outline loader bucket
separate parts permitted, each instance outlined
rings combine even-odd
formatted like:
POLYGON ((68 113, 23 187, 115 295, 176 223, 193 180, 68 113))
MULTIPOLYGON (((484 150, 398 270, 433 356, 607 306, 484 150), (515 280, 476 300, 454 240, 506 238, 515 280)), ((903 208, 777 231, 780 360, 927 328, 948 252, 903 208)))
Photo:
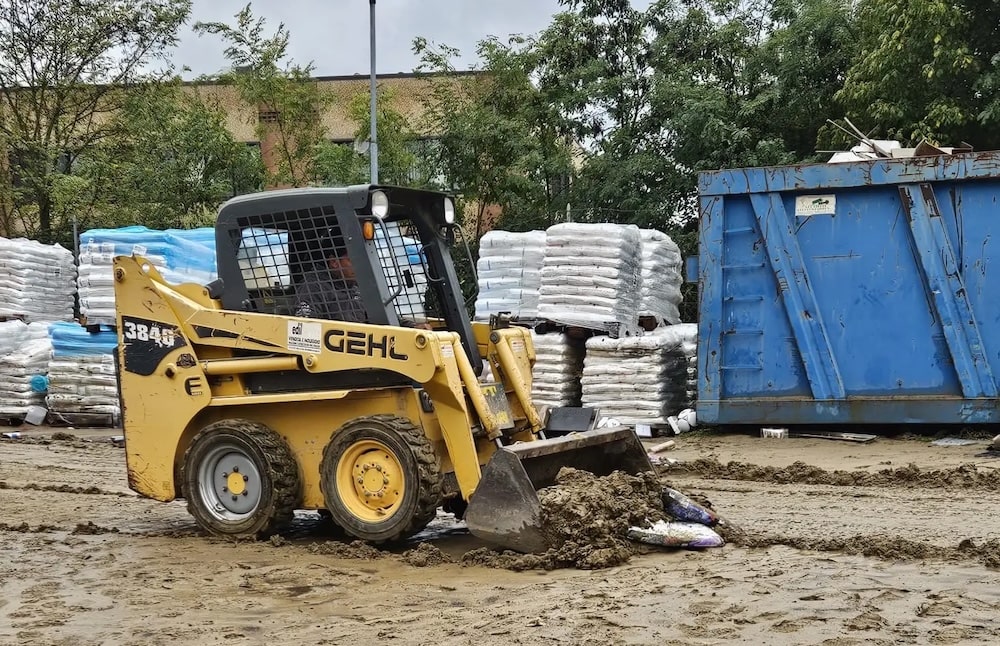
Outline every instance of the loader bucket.
POLYGON ((498 448, 482 472, 482 476, 465 513, 466 525, 474 536, 512 550, 528 553, 544 552, 547 547, 540 521, 540 505, 537 491, 554 484, 561 467, 571 467, 604 476, 616 471, 634 474, 652 470, 647 454, 633 430, 625 427, 582 432, 562 437, 519 443, 498 448))

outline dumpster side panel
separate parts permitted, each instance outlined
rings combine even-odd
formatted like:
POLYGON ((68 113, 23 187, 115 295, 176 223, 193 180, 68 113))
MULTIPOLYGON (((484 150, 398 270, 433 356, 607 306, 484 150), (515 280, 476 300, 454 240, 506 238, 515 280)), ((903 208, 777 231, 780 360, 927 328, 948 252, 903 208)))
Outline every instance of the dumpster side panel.
POLYGON ((1000 284, 1000 265, 992 261, 1000 185, 1000 155, 982 153, 964 158, 903 160, 705 173, 700 178, 701 236, 700 241, 699 418, 709 423, 771 424, 852 423, 970 423, 999 421, 995 370, 1000 369, 1000 299, 990 298, 990 285, 1000 284))

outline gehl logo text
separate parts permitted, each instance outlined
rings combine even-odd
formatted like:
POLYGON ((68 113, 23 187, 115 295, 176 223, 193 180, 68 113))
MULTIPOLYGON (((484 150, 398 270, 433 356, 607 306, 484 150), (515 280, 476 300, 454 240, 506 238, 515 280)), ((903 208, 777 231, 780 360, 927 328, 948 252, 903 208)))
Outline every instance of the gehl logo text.
POLYGON ((340 330, 328 330, 324 337, 324 344, 327 349, 333 352, 372 357, 377 356, 398 360, 408 360, 408 355, 395 352, 396 336, 367 334, 360 332, 347 332, 340 330))

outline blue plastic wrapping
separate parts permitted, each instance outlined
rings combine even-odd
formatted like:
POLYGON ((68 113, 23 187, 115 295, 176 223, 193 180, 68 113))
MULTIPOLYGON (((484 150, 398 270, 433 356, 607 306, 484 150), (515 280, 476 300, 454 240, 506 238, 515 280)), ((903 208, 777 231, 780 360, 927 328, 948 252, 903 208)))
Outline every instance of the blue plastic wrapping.
POLYGON ((102 328, 99 332, 93 333, 76 323, 56 322, 49 327, 49 335, 52 346, 53 357, 69 357, 105 355, 112 353, 117 345, 117 335, 114 330, 107 328, 102 328))

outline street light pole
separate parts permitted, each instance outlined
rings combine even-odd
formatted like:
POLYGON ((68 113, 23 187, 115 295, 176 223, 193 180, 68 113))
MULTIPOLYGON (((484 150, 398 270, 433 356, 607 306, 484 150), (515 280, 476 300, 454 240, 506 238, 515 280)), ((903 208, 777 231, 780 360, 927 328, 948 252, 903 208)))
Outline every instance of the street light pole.
POLYGON ((369 137, 370 143, 369 149, 370 159, 370 183, 378 184, 378 156, 377 121, 376 50, 375 17, 376 0, 370 0, 370 133, 369 137))

